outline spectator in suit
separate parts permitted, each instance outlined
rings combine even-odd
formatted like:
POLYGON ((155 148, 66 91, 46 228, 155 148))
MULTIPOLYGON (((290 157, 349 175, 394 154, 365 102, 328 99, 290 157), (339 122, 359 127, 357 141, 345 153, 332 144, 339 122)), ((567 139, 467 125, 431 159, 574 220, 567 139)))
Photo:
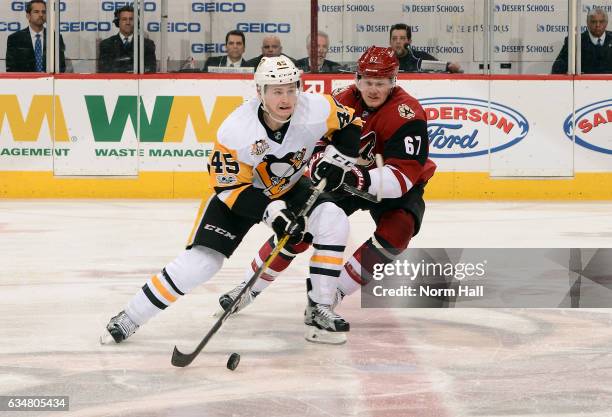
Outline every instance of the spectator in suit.
MULTIPOLYGON (((338 72, 342 69, 346 69, 343 66, 336 62, 325 59, 329 49, 329 38, 328 34, 322 31, 318 31, 317 42, 318 73, 327 73, 338 72)), ((296 61, 296 66, 304 72, 310 72, 310 60, 308 56, 296 61)), ((306 44, 307 51, 310 51, 311 38, 310 33, 307 37, 306 44)))
MULTIPOLYGON (((592 8, 587 15, 587 30, 581 34, 581 72, 595 74, 600 73, 612 73, 612 32, 606 30, 608 21, 608 17, 606 11, 601 8, 592 8)), ((566 74, 568 70, 568 39, 566 36, 564 44, 558 56, 553 64, 552 71, 553 74, 566 74)))
MULTIPOLYGON (((29 23, 27 28, 16 32, 10 35, 7 40, 6 61, 6 68, 7 72, 46 72, 46 32, 44 26, 46 22, 46 3, 42 0, 32 0, 26 4, 26 17, 29 23)), ((59 50, 60 60, 59 72, 65 72, 66 66, 64 51, 65 51, 65 45, 62 37, 60 34, 60 46, 59 50)))
MULTIPOLYGON (((390 27, 390 47, 394 49, 400 62, 400 72, 418 72, 417 60, 438 61, 435 57, 423 51, 419 51, 414 49, 410 46, 412 42, 411 33, 411 29, 408 25, 400 23, 390 27)), ((455 73, 462 72, 460 64, 453 62, 447 62, 446 67, 447 72, 455 73)))
POLYGON ((208 67, 246 67, 247 62, 243 57, 245 50, 245 36, 243 32, 239 30, 231 30, 226 34, 225 43, 227 54, 223 56, 211 57, 206 60, 203 69, 204 72, 208 72, 208 67))
MULTIPOLYGON (((262 49, 262 54, 248 61, 246 66, 251 67, 257 68, 261 60, 264 56, 269 57, 274 57, 282 55, 282 47, 280 39, 277 36, 271 35, 263 37, 261 51, 262 49)), ((283 55, 287 56, 295 64, 296 60, 292 58, 285 54, 283 55)))
MULTIPOLYGON (((125 73, 134 71, 134 40, 134 24, 134 10, 132 6, 124 6, 115 10, 113 23, 119 28, 119 33, 101 41, 99 47, 98 72, 105 73, 125 73)), ((156 72, 156 65, 155 44, 151 39, 144 38, 144 72, 149 73, 156 72)))

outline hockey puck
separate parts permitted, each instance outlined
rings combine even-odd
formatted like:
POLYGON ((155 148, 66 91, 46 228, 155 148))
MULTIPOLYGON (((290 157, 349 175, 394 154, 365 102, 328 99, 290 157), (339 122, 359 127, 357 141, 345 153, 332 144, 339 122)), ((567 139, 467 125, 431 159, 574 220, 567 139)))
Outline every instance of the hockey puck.
POLYGON ((226 365, 228 369, 233 371, 237 368, 240 361, 240 355, 237 353, 232 353, 229 358, 226 365))

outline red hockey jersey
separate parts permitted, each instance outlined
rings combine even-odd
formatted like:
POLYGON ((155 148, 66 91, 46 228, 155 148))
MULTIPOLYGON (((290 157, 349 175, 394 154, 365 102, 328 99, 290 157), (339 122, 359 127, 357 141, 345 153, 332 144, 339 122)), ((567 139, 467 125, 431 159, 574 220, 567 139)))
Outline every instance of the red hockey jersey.
POLYGON ((374 186, 376 181, 374 177, 376 166, 374 162, 374 154, 381 154, 385 163, 385 169, 390 170, 393 175, 385 175, 381 172, 377 172, 375 176, 382 175, 385 179, 394 178, 398 181, 395 185, 392 180, 385 183, 383 197, 398 197, 408 191, 413 185, 427 182, 433 175, 437 165, 428 158, 429 150, 429 145, 426 116, 423 109, 417 100, 400 87, 396 86, 390 96, 381 107, 372 112, 366 107, 356 86, 352 85, 333 94, 340 104, 354 108, 356 116, 361 117, 364 123, 362 130, 360 164, 369 167, 374 186))

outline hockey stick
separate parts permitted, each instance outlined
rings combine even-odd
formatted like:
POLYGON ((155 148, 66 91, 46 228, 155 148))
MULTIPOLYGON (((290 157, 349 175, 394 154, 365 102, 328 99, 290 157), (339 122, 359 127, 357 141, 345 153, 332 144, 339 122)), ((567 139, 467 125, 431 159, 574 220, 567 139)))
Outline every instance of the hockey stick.
POLYGON ((379 179, 379 190, 376 197, 379 202, 381 201, 383 193, 383 188, 384 184, 382 172, 382 169, 384 165, 384 161, 382 155, 378 152, 375 156, 375 161, 376 165, 380 172, 379 179))
POLYGON ((343 190, 344 191, 355 196, 359 197, 371 202, 376 203, 380 200, 374 195, 362 190, 344 183, 342 186, 343 190))
MULTIPOLYGON (((175 345, 171 361, 172 365, 179 367, 186 367, 195 359, 210 340, 220 328, 224 322, 231 314, 235 306, 241 301, 243 297, 254 285, 257 280, 275 259, 291 237, 286 233, 279 241, 264 263, 254 274, 230 305, 218 319, 193 352, 187 354, 180 352, 175 345)), ((312 192, 305 204, 298 214, 298 216, 305 216, 312 207, 325 187, 326 181, 324 178, 312 192)))

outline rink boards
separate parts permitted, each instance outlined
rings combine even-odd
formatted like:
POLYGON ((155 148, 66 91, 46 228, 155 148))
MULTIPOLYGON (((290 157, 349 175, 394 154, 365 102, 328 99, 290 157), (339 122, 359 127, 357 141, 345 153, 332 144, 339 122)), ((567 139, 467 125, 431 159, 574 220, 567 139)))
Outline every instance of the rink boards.
MULTIPOLYGON (((208 189, 206 162, 221 123, 234 108, 255 95, 251 75, 162 74, 147 76, 64 75, 53 77, 30 76, 19 78, 2 75, 0 89, 0 198, 198 198, 208 189)), ((612 77, 529 76, 525 77, 462 75, 457 76, 404 75, 397 83, 419 99, 427 114, 431 157, 439 167, 428 187, 428 198, 455 199, 612 199, 612 77)), ((305 92, 326 92, 350 84, 353 79, 350 75, 305 76, 305 92)), ((412 112, 397 108, 408 120, 412 112)))

